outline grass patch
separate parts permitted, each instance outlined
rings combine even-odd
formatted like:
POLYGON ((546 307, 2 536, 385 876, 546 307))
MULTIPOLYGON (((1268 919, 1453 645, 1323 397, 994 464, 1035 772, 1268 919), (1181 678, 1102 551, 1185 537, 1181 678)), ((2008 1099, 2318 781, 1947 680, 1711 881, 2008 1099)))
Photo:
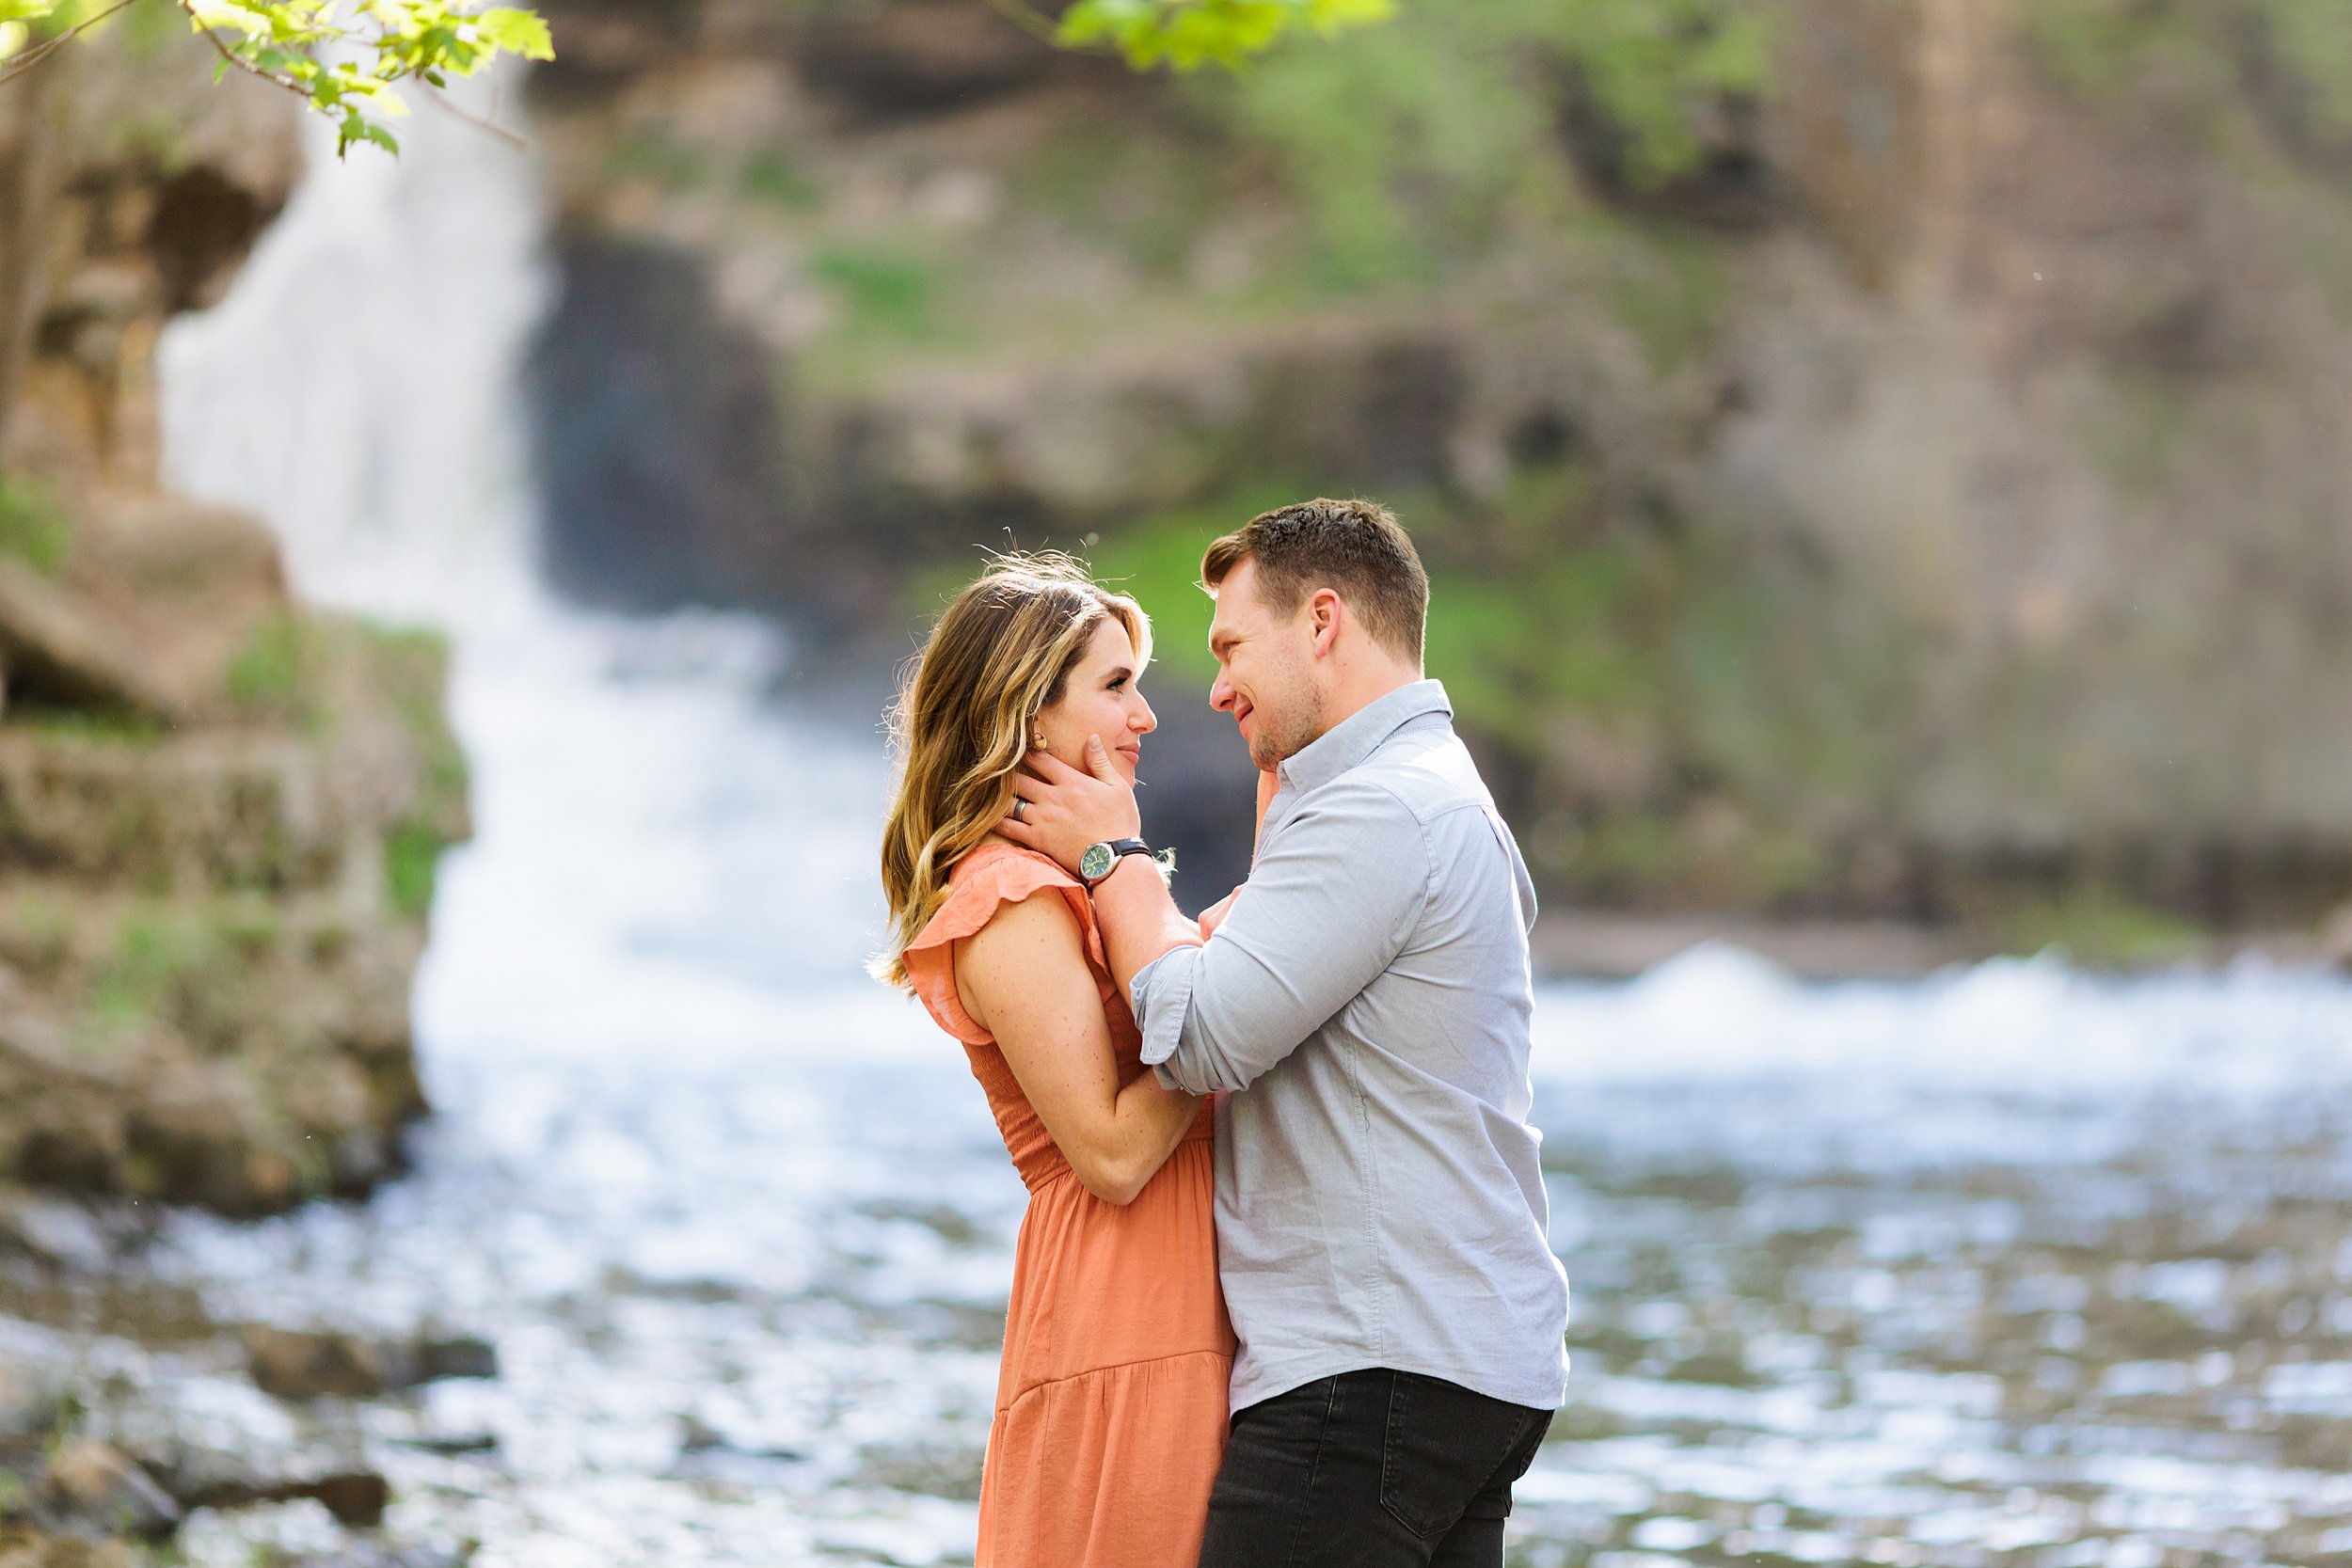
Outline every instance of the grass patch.
POLYGON ((929 260, 905 250, 878 246, 834 246, 820 251, 811 260, 811 272, 831 289, 844 310, 839 329, 846 335, 873 338, 918 339, 935 336, 939 327, 937 265, 929 260))
POLYGON ((649 130, 629 134, 619 139, 611 155, 611 166, 616 177, 644 179, 669 191, 691 191, 708 183, 712 173, 709 156, 660 131, 649 130))
POLYGON ((1200 557, 1211 541, 1244 525, 1253 515, 1318 492, 1271 481, 1238 490, 1218 502, 1165 513, 1123 528, 1089 548, 1094 576, 1108 586, 1135 597, 1152 618, 1155 664, 1170 677, 1207 683, 1216 672, 1206 644, 1216 604, 1199 586, 1200 557))
POLYGON ((464 751, 447 719, 446 701, 449 649, 446 638, 435 630, 362 621, 358 628, 372 657, 375 677, 420 753, 423 768, 424 798, 414 816, 434 825, 444 844, 466 836, 469 769, 464 751))
POLYGON ((1638 548, 1611 542, 1567 546, 1534 570, 1497 576, 1453 570, 1434 572, 1425 659, 1430 674, 1445 682, 1462 721, 1503 736, 1526 732, 1539 708, 1559 705, 1601 712, 1657 704, 1661 660, 1641 636, 1646 569, 1638 548))
POLYGON ((738 177, 738 188, 746 198, 793 213, 802 214, 815 211, 821 203, 821 193, 813 180, 792 160, 780 150, 769 150, 755 154, 745 162, 738 177))
POLYGON ((79 987, 86 1004, 77 1033, 86 1048, 102 1048, 136 1025, 155 1021, 178 1029, 201 1049, 217 1053, 244 1048, 255 1024, 252 1006, 260 975, 285 948, 287 932, 281 911, 266 895, 233 894, 192 902, 152 900, 135 905, 120 916, 104 949, 89 965, 79 987))
POLYGON ((72 546, 72 528, 67 515, 49 487, 29 476, 0 471, 0 557, 16 560, 44 576, 55 576, 63 566, 72 546))
POLYGON ((1233 204, 1238 194, 1230 189, 1231 160, 1194 144, 1123 131, 1114 125, 1089 124, 1066 130, 1023 162, 1012 178, 1020 205, 1050 212, 1074 232, 1106 243, 1146 276, 1165 279, 1180 276, 1197 243, 1233 204))
POLYGON ((0 953, 12 964, 40 978, 48 979, 62 972, 73 957, 75 927, 70 908, 53 895, 35 889, 20 889, 12 900, 5 926, 0 927, 0 953))
POLYGON ((2195 955, 2205 932, 2196 924, 2144 905, 2106 888, 2094 885, 2073 890, 2056 898, 2024 904, 2006 917, 2001 933, 2005 948, 2029 954, 2056 949, 2074 961, 2098 968, 2146 968, 2183 962, 2195 955))
POLYGON ((1607 289, 1613 314, 1640 339, 1654 372, 1668 375, 1708 351, 1721 334, 1729 297, 1727 268, 1721 248, 1705 238, 1661 229, 1641 232, 1638 244, 1628 246, 1607 289))
POLYGON ((10 710, 10 721, 51 738, 105 744, 144 747, 159 744, 169 733, 160 721, 148 717, 103 711, 30 705, 10 710))
POLYGON ((150 1019, 163 1018, 174 1013, 182 985, 204 967, 199 944, 184 927, 157 909, 139 909, 126 915, 117 928, 111 949, 90 978, 88 991, 90 1019, 103 1029, 111 1031, 150 1019))
POLYGON ((313 687, 319 653, 316 630, 295 612, 280 612, 264 618, 252 631, 224 673, 224 691, 233 705, 251 714, 277 717, 310 727, 324 716, 313 687))
POLYGON ((384 848, 387 899, 401 917, 419 921, 430 913, 436 887, 439 859, 449 843, 434 823, 414 817, 396 822, 385 832, 384 848))

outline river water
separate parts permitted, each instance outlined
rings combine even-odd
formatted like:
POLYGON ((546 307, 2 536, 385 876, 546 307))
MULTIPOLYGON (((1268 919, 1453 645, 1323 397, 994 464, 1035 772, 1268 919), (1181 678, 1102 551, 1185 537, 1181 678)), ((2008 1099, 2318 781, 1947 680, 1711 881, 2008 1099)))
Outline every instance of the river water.
MULTIPOLYGON (((163 360, 173 479, 267 516, 305 593, 369 614, 437 623, 455 640, 453 714, 475 765, 478 837, 446 862, 417 1015, 435 1120, 420 1133, 416 1171, 361 1206, 321 1206, 255 1226, 180 1216, 147 1252, 130 1286, 191 1301, 198 1323, 459 1329, 495 1341, 501 1375, 347 1406, 278 1407, 200 1330, 161 1346, 85 1325, 79 1354, 252 1448, 334 1434, 393 1481, 392 1541, 474 1546, 484 1568, 966 1561, 1021 1193, 957 1048, 857 972, 880 927, 870 861, 885 767, 874 727, 820 720, 772 696, 791 650, 759 623, 711 613, 625 622, 571 610, 538 587, 514 369, 546 302, 541 203, 528 159, 423 118, 404 161, 322 162, 221 308, 175 326, 163 360)), ((1557 1245, 1575 1283, 1572 1400, 1518 1497, 1513 1562, 1639 1568, 1734 1561, 2175 1568, 2193 1563, 2352 1563, 2352 992, 2322 977, 2260 969, 2108 982, 2045 961, 1995 963, 1911 985, 1797 986, 1739 953, 1702 949, 1630 985, 1545 990, 1535 1068, 1557 1245)), ((183 1536, 191 1560, 227 1565, 341 1539, 315 1502, 197 1515, 183 1536)))

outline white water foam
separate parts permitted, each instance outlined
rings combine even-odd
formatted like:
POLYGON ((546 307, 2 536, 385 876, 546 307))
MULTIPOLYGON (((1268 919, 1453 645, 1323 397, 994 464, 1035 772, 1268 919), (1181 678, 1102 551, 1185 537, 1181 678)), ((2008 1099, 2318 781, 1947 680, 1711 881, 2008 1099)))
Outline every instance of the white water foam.
POLYGON ((1538 998, 1534 1065, 1537 1079, 1563 1086, 1700 1079, 1864 1081, 2009 1096, 2070 1097, 2104 1089, 2192 1081, 2211 1091, 2257 1096, 2352 1079, 2352 989, 2337 976, 2248 961, 2219 975, 2192 970, 2124 978, 2084 974, 2054 957, 1995 959, 1909 982, 1803 983, 1738 948, 1708 944, 1689 951, 1630 984, 1549 986, 1538 998))
POLYGON ((870 856, 883 778, 879 741, 787 721, 762 699, 785 651, 772 629, 748 617, 699 611, 643 621, 586 614, 558 604, 539 583, 517 368, 549 300, 544 203, 532 158, 443 116, 409 119, 398 162, 364 149, 340 164, 318 134, 308 177, 218 308, 173 323, 160 350, 167 482, 188 493, 251 508, 279 534, 296 590, 314 602, 445 629, 454 640, 453 717, 473 766, 477 838, 446 859, 416 1011, 428 1054, 492 1047, 563 1052, 769 1048, 808 1037, 813 990, 831 992, 819 1013, 866 1038, 907 1038, 915 1020, 856 973, 881 927, 870 856))

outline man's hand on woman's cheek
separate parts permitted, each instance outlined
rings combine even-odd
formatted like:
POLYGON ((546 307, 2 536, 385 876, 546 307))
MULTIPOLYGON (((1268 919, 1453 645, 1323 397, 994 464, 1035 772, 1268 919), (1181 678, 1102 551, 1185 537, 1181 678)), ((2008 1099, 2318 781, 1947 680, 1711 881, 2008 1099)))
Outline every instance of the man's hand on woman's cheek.
POLYGON ((1132 787, 1118 774, 1100 737, 1090 736, 1086 750, 1088 770, 1073 768, 1044 752, 1033 753, 1014 778, 1017 814, 999 820, 997 831, 1011 841, 1043 852, 1074 873, 1085 848, 1095 843, 1140 835, 1140 816, 1132 787))

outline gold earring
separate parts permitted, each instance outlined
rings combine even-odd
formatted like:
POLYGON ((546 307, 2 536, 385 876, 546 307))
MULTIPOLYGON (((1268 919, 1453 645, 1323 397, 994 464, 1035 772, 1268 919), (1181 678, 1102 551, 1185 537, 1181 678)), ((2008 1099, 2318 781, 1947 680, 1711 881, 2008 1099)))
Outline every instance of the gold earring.
POLYGON ((1047 749, 1047 740, 1041 729, 1032 729, 1030 739, 1031 749, 1037 751, 1043 751, 1047 749))

